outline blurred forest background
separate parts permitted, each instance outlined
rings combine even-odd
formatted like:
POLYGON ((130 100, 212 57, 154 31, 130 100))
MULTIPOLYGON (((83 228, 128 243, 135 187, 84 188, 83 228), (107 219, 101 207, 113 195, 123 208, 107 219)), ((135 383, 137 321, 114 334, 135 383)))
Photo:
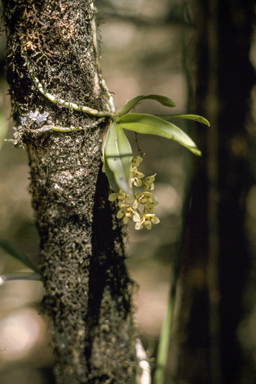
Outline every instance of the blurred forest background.
MULTIPOLYGON (((140 170, 147 175, 157 173, 154 196, 160 201, 155 210, 161 222, 150 231, 136 232, 131 226, 127 243, 127 263, 132 277, 139 285, 134 298, 139 332, 153 366, 162 323, 167 309, 170 281, 180 271, 176 292, 175 315, 172 328, 165 384, 211 384, 232 383, 252 384, 256 382, 256 117, 256 99, 255 75, 256 59, 255 2, 247 0, 128 0, 97 0, 102 72, 118 110, 128 99, 141 94, 161 94, 169 97, 177 103, 172 113, 195 113, 203 115, 212 123, 210 128, 193 123, 174 122, 188 131, 202 151, 202 157, 197 159, 177 144, 155 137, 139 137, 140 149, 146 154, 140 170)), ((50 336, 47 331, 47 320, 37 309, 43 294, 43 287, 39 281, 8 281, 0 287, 0 384, 32 383, 37 384, 54 383, 51 368, 54 357, 49 345, 50 336)), ((39 240, 34 224, 29 192, 29 170, 26 151, 14 149, 10 142, 3 142, 4 137, 12 138, 12 122, 10 118, 10 103, 4 68, 5 38, 2 34, 0 41, 0 146, 0 241, 9 243, 36 263, 39 240)), ((10 256, 4 249, 0 247, 0 274, 8 274, 27 270, 23 264, 10 256)), ((164 107, 149 101, 138 107, 137 112, 167 113, 164 107)), ((135 147, 135 136, 128 134, 135 147)))

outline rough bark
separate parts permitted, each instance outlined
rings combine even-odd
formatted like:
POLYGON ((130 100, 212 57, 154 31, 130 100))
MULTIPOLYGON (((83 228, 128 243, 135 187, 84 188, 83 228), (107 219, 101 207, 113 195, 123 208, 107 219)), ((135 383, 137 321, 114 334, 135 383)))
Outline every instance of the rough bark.
POLYGON ((95 383, 118 383, 135 382, 137 370, 134 327, 132 320, 133 309, 131 304, 132 284, 126 271, 122 229, 115 219, 115 207, 110 207, 107 197, 108 187, 106 177, 101 171, 101 154, 102 132, 108 123, 107 119, 100 121, 95 117, 49 101, 38 89, 35 83, 35 76, 39 79, 45 90, 57 98, 100 110, 107 110, 109 101, 98 69, 93 22, 95 15, 91 0, 20 0, 16 1, 3 1, 7 40, 6 57, 7 75, 12 103, 13 116, 19 126, 15 133, 15 145, 25 145, 28 151, 31 179, 30 188, 36 223, 40 237, 40 269, 45 290, 42 307, 52 320, 53 345, 56 358, 55 370, 56 382, 62 384, 95 383), (47 126, 80 128, 80 130, 66 133, 47 130, 47 126))

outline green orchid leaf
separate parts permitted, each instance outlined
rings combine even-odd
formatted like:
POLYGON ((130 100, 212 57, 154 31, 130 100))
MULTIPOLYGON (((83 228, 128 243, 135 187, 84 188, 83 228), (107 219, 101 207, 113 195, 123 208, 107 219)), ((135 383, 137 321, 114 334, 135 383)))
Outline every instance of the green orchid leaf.
POLYGON ((152 99, 157 101, 163 105, 169 107, 174 107, 176 104, 169 98, 164 96, 151 94, 152 95, 145 95, 147 96, 141 95, 136 97, 129 100, 122 108, 117 111, 117 115, 120 116, 122 116, 130 111, 141 101, 147 99, 152 99))
POLYGON ((103 142, 102 150, 103 156, 103 162, 105 170, 106 175, 110 186, 114 191, 118 191, 119 189, 118 185, 116 183, 115 179, 114 174, 110 169, 106 160, 105 151, 106 144, 109 133, 111 131, 113 123, 108 130, 106 134, 105 138, 103 142))
POLYGON ((25 265, 32 270, 36 272, 38 272, 38 268, 34 264, 24 253, 8 242, 4 240, 0 240, 0 248, 1 248, 7 253, 24 264, 25 265))
POLYGON ((117 184, 115 178, 114 174, 110 169, 106 160, 106 158, 105 157, 104 165, 105 171, 109 184, 113 191, 117 192, 120 189, 117 184))
POLYGON ((105 160, 105 148, 108 136, 113 124, 113 122, 110 127, 108 129, 104 138, 103 139, 102 148, 103 160, 103 164, 105 160))
POLYGON ((199 115, 187 114, 181 115, 183 114, 174 114, 160 115, 156 114, 158 115, 153 115, 164 119, 175 118, 179 118, 183 119, 192 120, 196 122, 198 122, 205 125, 210 126, 210 124, 208 120, 203 117, 199 115))
POLYGON ((106 169, 107 176, 110 175, 109 181, 111 186, 114 191, 121 189, 126 193, 131 194, 131 189, 129 184, 130 182, 130 162, 132 155, 132 149, 130 144, 121 126, 115 123, 113 123, 109 129, 106 136, 105 140, 104 149, 104 157, 106 169), (109 172, 111 170, 112 174, 109 172))
POLYGON ((132 113, 131 114, 127 114, 119 118, 117 121, 123 128, 139 133, 144 134, 150 134, 155 135, 174 140, 190 150, 193 153, 199 156, 202 155, 200 151, 196 146, 196 145, 193 141, 188 135, 175 125, 160 118, 153 115, 132 113))

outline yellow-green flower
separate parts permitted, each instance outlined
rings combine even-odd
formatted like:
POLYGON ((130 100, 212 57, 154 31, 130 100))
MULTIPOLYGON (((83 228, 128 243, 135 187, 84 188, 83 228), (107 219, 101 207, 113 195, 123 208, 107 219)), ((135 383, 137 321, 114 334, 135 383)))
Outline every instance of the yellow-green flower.
POLYGON ((118 193, 112 193, 108 196, 108 200, 113 202, 114 201, 118 198, 118 193))
POLYGON ((155 202, 149 203, 149 202, 145 204, 145 208, 147 211, 147 212, 152 214, 154 211, 154 207, 159 204, 156 200, 155 202))
POLYGON ((123 218, 126 213, 126 208, 121 208, 123 209, 120 209, 117 213, 116 217, 119 219, 123 218))
POLYGON ((142 161, 143 160, 142 157, 138 156, 136 156, 132 158, 131 163, 132 168, 136 167, 137 168, 142 161))
POLYGON ((138 212, 135 211, 128 205, 123 204, 121 207, 121 208, 117 213, 116 217, 119 219, 123 219, 124 224, 128 224, 127 223, 131 217, 133 217, 133 221, 136 222, 140 220, 140 216, 138 212))
POLYGON ((141 193, 138 199, 139 202, 145 206, 145 209, 153 203, 154 205, 158 205, 158 203, 155 198, 152 194, 153 193, 148 192, 145 192, 141 193))
POLYGON ((111 193, 108 198, 109 201, 114 201, 118 199, 118 205, 120 206, 124 203, 132 203, 133 201, 132 197, 128 194, 127 194, 121 190, 120 189, 118 193, 111 193))
POLYGON ((135 192, 132 185, 139 187, 143 185, 144 190, 154 190, 154 182, 156 174, 147 177, 142 173, 138 171, 138 167, 142 160, 142 157, 138 156, 131 159, 131 179, 130 179, 133 197, 121 190, 112 193, 108 196, 109 201, 113 202, 117 200, 119 208, 116 217, 123 220, 126 225, 131 217, 134 223, 135 221, 135 229, 138 230, 142 229, 144 225, 149 231, 152 227, 152 224, 157 224, 161 221, 154 215, 154 208, 158 203, 152 193, 146 191, 139 193, 135 192))
POLYGON ((147 190, 153 190, 154 188, 154 183, 156 174, 154 174, 154 175, 146 177, 143 181, 143 188, 147 190))

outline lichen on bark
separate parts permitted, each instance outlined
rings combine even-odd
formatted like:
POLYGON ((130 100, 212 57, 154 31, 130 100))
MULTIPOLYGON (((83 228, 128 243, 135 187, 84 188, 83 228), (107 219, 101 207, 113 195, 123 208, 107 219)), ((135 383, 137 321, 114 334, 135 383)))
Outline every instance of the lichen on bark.
POLYGON ((107 119, 101 123, 94 117, 51 102, 40 93, 32 79, 35 73, 45 89, 57 98, 100 110, 109 109, 109 100, 99 72, 94 32, 92 28, 95 15, 91 0, 28 0, 10 1, 4 0, 4 19, 7 33, 6 66, 12 104, 13 117, 17 124, 15 141, 17 145, 25 145, 28 151, 31 179, 30 188, 36 223, 40 237, 40 269, 45 290, 42 308, 52 319, 52 341, 56 358, 55 368, 56 382, 62 384, 95 383, 135 383, 138 364, 135 351, 135 329, 132 319, 132 283, 126 271, 123 240, 124 232, 119 222, 115 218, 116 208, 108 203, 108 184, 105 176, 101 171, 101 147, 102 133, 108 123, 107 119), (68 127, 80 127, 79 131, 64 133, 37 130, 40 126, 28 124, 32 113, 46 117, 46 124, 68 127))

